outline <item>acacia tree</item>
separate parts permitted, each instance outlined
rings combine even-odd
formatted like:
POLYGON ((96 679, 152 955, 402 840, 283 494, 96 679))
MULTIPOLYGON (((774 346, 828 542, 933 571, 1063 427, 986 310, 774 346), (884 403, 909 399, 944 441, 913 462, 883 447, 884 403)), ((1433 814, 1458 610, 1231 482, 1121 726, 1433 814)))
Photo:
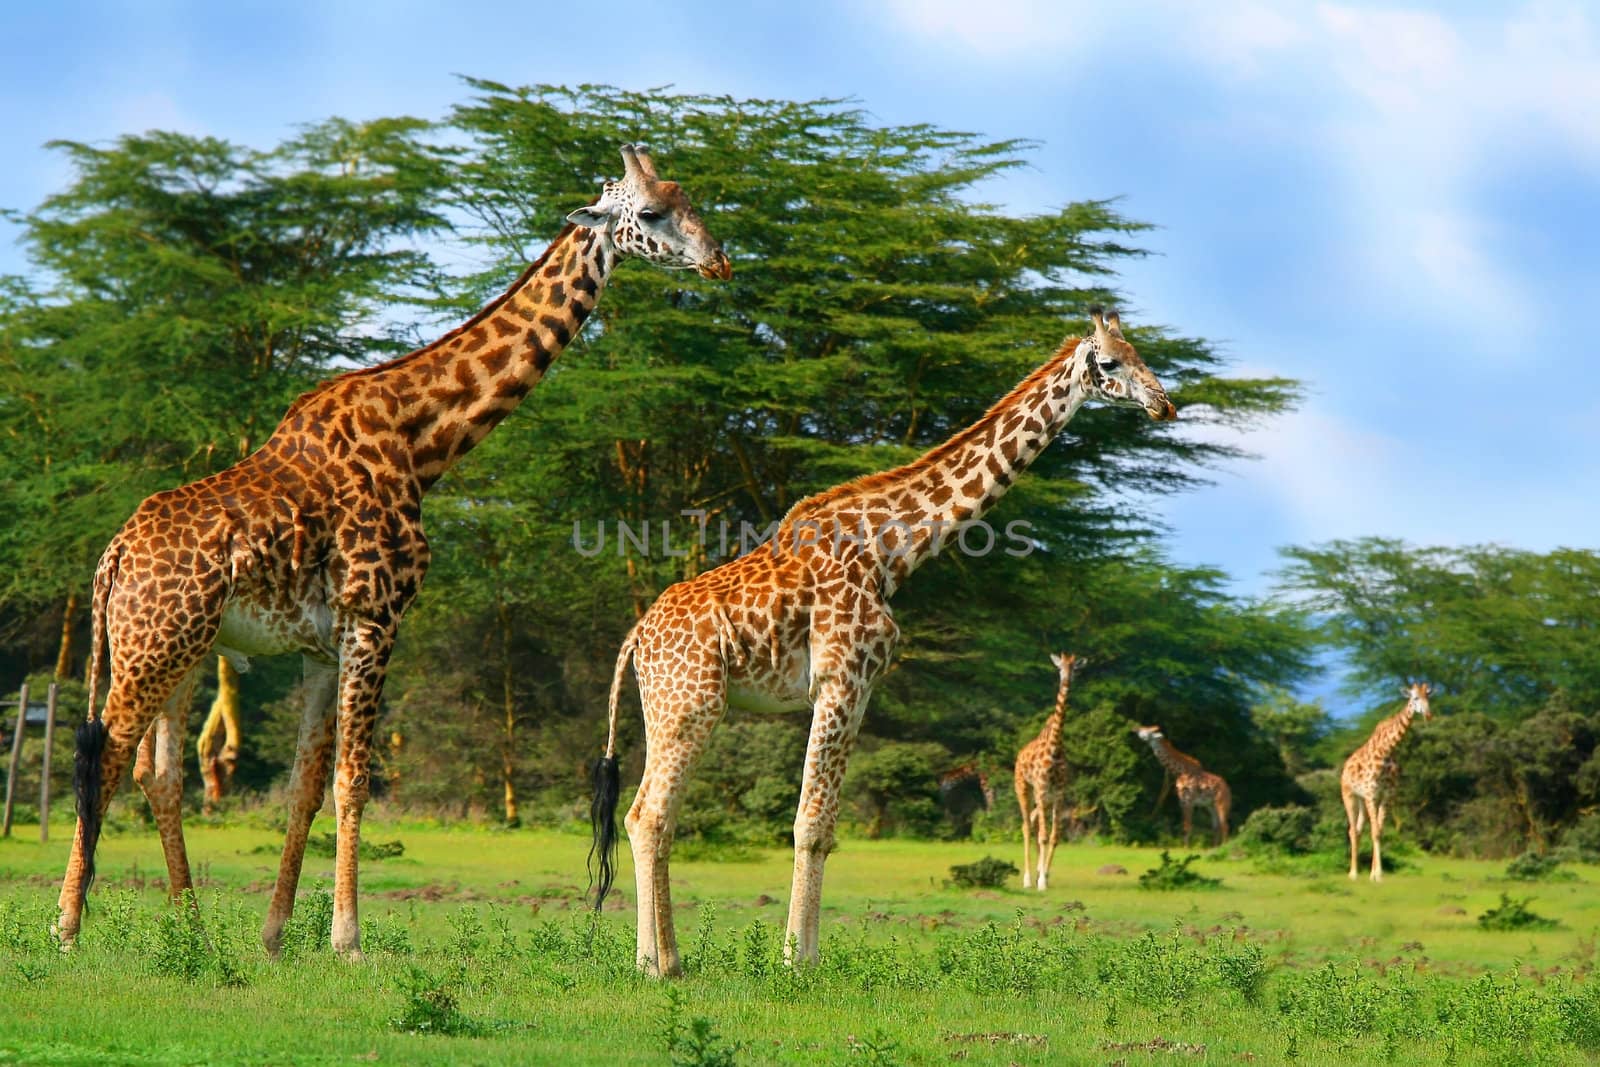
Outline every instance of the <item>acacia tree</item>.
POLYGON ((1322 747, 1336 765, 1365 735, 1375 719, 1398 709, 1400 682, 1412 678, 1433 683, 1435 720, 1414 731, 1402 762, 1401 806, 1414 817, 1416 837, 1429 847, 1495 855, 1556 844, 1600 798, 1600 643, 1595 640, 1600 589, 1600 553, 1570 548, 1538 553, 1498 546, 1414 547, 1393 539, 1371 538, 1285 549, 1280 594, 1321 615, 1321 637, 1347 657, 1353 690, 1373 699, 1369 712, 1322 747))
MULTIPOLYGON (((841 101, 793 102, 469 81, 474 96, 449 121, 467 141, 453 198, 491 262, 460 291, 459 307, 475 307, 609 170, 617 141, 644 140, 694 195, 737 266, 729 284, 620 270, 588 326, 527 407, 437 485, 429 516, 437 557, 417 610, 447 616, 453 629, 480 630, 487 655, 498 614, 480 591, 485 579, 512 601, 514 624, 560 671, 522 750, 549 748, 547 727, 566 736, 573 716, 603 708, 612 659, 624 630, 664 586, 737 553, 741 524, 760 531, 803 496, 845 478, 905 461, 968 423, 1075 331, 1088 304, 1113 299, 1114 270, 1144 228, 1101 200, 1081 200, 1032 216, 1015 216, 982 201, 986 181, 1026 162, 1032 145, 926 126, 882 127, 841 101), (617 539, 617 524, 649 528, 649 551, 617 539)), ((1148 698, 1181 678, 1176 700, 1197 716, 1226 707, 1227 737, 1249 735, 1254 683, 1291 681, 1304 666, 1298 630, 1219 593, 1219 576, 1171 571, 1145 548, 1154 526, 1131 502, 1140 495, 1192 488, 1229 449, 1119 413, 1083 411, 1004 502, 997 518, 1032 524, 1029 556, 950 557, 924 569, 896 599, 904 634, 900 664, 873 702, 866 733, 908 742, 956 739, 963 751, 1010 744, 1018 722, 1051 693, 1045 654, 1063 642, 1119 649, 1119 668, 1144 678, 1148 698), (1212 645, 1185 644, 1172 634, 1198 621, 1212 645)), ((1183 423, 1246 422, 1290 407, 1296 387, 1284 379, 1229 379, 1207 344, 1147 325, 1129 333, 1183 410, 1183 423)), ((417 645, 396 654, 396 683, 439 677, 443 666, 417 645)), ((479 751, 489 759, 500 720, 482 704, 479 751)), ((552 681, 532 661, 512 673, 520 686, 552 681)), ((408 737, 432 730, 420 710, 406 718, 408 737)), ((1124 715, 1139 706, 1131 687, 1122 693, 1124 715)))
POLYGON ((426 254, 400 243, 443 228, 435 194, 446 166, 423 142, 424 123, 401 118, 363 124, 334 120, 310 126, 275 148, 256 151, 219 140, 159 132, 124 137, 107 147, 56 141, 75 169, 71 185, 19 219, 34 275, 0 284, 0 423, 6 438, 0 469, 0 626, 14 633, 48 631, 47 618, 62 618, 57 664, 66 665, 75 604, 106 541, 144 495, 223 469, 262 442, 295 395, 328 374, 405 347, 404 321, 393 318, 395 302, 428 296, 436 279, 426 254))

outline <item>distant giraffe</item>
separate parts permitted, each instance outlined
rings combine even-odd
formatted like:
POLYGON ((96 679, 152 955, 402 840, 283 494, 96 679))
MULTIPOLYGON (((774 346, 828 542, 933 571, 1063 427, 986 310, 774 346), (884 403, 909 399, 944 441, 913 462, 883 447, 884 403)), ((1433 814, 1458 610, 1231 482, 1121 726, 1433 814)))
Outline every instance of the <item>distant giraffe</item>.
POLYGON ((1134 732, 1148 744, 1167 772, 1171 775, 1181 808, 1185 848, 1189 846, 1192 835, 1192 814, 1195 807, 1210 809, 1219 846, 1225 843, 1229 834, 1229 815, 1231 807, 1231 789, 1222 777, 1206 770, 1198 760, 1176 749, 1165 737, 1159 725, 1137 727, 1134 732))
POLYGON ((638 890, 638 965, 648 974, 666 976, 681 972, 670 899, 668 856, 689 773, 727 706, 774 713, 809 708, 813 711, 794 832, 795 862, 785 942, 791 961, 815 961, 818 953, 821 891, 825 861, 832 848, 846 763, 874 687, 889 667, 899 635, 888 600, 916 569, 989 511, 1083 404, 1092 398, 1142 409, 1156 421, 1176 418, 1176 411, 1158 380, 1123 336, 1117 316, 1092 309, 1093 335, 1067 338, 1052 355, 972 425, 905 466, 859 478, 802 500, 785 515, 771 541, 758 549, 665 590, 623 640, 614 672, 605 755, 596 765, 592 817, 599 903, 614 877, 615 809, 620 789, 616 753, 618 703, 630 658, 637 677, 647 737, 644 775, 626 819, 638 890))
POLYGON ((1351 855, 1349 879, 1357 880, 1359 835, 1364 821, 1369 822, 1372 845, 1371 882, 1382 881, 1380 839, 1387 812, 1388 801, 1398 787, 1399 767, 1392 754, 1417 715, 1431 720, 1430 697, 1431 689, 1428 683, 1414 683, 1406 687, 1407 703, 1401 711, 1379 723, 1367 741, 1346 760, 1340 776, 1342 798, 1346 812, 1351 855))
POLYGON ((77 936, 103 816, 137 745, 134 777, 146 794, 159 828, 173 898, 192 885, 181 825, 182 738, 198 671, 214 648, 243 670, 250 656, 301 653, 304 697, 283 854, 262 937, 274 955, 293 907, 309 826, 321 804, 337 741, 334 793, 337 837, 331 942, 339 954, 360 958, 356 884, 360 820, 368 794, 372 739, 386 669, 402 614, 415 598, 431 557, 422 524, 422 501, 429 488, 519 404, 581 328, 618 261, 628 256, 727 279, 731 263, 676 183, 658 179, 647 150, 625 145, 623 179, 606 182, 596 201, 571 213, 560 235, 511 287, 466 323, 424 348, 383 364, 339 375, 297 398, 262 448, 224 471, 146 499, 108 544, 94 576, 88 720, 78 728, 78 827, 60 894, 59 936, 68 944, 77 936), (95 706, 102 650, 112 670, 103 714, 95 706))
POLYGON ((964 838, 971 835, 973 815, 976 810, 991 811, 995 800, 994 790, 990 779, 977 760, 972 760, 950 769, 939 776, 938 783, 941 804, 951 821, 955 836, 964 838))
POLYGON ((1023 888, 1037 887, 1040 891, 1046 890, 1048 874, 1059 837, 1059 824, 1065 804, 1069 776, 1062 741, 1062 729, 1072 675, 1081 665, 1072 653, 1051 654, 1050 659, 1058 668, 1058 692, 1054 709, 1037 736, 1021 748, 1014 763, 1014 789, 1021 813, 1024 843, 1023 888), (1032 843, 1037 843, 1037 867, 1034 862, 1032 843))

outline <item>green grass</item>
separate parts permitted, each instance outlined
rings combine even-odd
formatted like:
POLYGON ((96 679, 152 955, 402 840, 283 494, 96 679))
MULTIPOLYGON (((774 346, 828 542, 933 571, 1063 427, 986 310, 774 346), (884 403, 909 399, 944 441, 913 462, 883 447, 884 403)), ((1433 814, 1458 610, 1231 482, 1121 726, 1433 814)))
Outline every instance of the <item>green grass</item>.
MULTIPOLYGON (((324 948, 331 859, 309 857, 287 959, 268 962, 255 942, 275 868, 276 831, 195 823, 188 829, 204 924, 163 904, 160 851, 153 832, 133 825, 108 835, 99 852, 100 875, 78 949, 62 955, 46 933, 71 829, 63 823, 44 847, 26 825, 0 847, 0 1063, 80 1064, 295 1063, 823 1064, 1286 1063, 1585 1063, 1600 1051, 1600 983, 1590 979, 1600 907, 1593 868, 1536 889, 1537 912, 1558 922, 1554 929, 1482 930, 1476 919, 1512 888, 1503 864, 1415 857, 1380 885, 1347 882, 1340 864, 1309 860, 1276 873, 1207 852, 1192 866, 1221 886, 1154 893, 1138 888, 1138 875, 1159 865, 1159 850, 1063 845, 1047 893, 952 887, 950 867, 1012 852, 1008 843, 846 842, 828 863, 821 966, 796 974, 780 964, 791 854, 771 849, 740 863, 674 862, 674 891, 688 978, 664 985, 634 974, 632 911, 614 904, 594 926, 582 904, 586 837, 549 831, 451 828, 369 819, 368 839, 403 841, 404 856, 362 863, 362 912, 368 962, 346 965, 324 948)), ((632 904, 627 847, 618 884, 632 904)))

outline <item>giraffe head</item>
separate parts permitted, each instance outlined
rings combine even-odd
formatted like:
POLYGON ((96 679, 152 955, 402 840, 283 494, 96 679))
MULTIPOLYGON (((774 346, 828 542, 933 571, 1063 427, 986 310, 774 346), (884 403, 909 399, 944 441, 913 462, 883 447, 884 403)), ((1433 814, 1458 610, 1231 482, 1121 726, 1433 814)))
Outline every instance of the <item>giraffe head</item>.
POLYGON ((1094 334, 1081 340, 1075 352, 1080 368, 1078 373, 1088 395, 1113 404, 1142 407, 1152 419, 1159 421, 1175 420, 1177 414, 1163 387, 1122 333, 1118 314, 1095 307, 1089 311, 1095 328, 1094 334))
POLYGON ((1164 735, 1161 729, 1158 725, 1146 725, 1136 727, 1132 730, 1141 740, 1152 744, 1156 741, 1163 739, 1164 735))
POLYGON ((1062 680, 1070 680, 1078 669, 1080 669, 1087 663, 1087 659, 1081 659, 1072 653, 1064 652, 1060 653, 1052 653, 1050 659, 1057 667, 1062 680))
POLYGON ((719 242, 712 236, 677 182, 659 180, 647 148, 626 143, 620 148, 625 167, 623 178, 605 182, 601 196, 593 203, 570 213, 567 222, 604 233, 620 256, 634 256, 664 267, 693 268, 707 278, 731 279, 732 267, 719 242))
POLYGON ((1419 714, 1426 720, 1431 719, 1431 712, 1429 700, 1431 693, 1431 686, 1425 682, 1417 682, 1407 686, 1404 690, 1407 696, 1407 703, 1406 710, 1413 718, 1419 714))

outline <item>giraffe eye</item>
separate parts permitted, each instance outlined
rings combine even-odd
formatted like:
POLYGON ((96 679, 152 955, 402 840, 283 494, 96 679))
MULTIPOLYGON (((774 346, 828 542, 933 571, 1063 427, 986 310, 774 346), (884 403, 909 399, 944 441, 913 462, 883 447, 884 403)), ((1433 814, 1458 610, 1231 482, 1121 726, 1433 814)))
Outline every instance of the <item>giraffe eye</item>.
POLYGON ((641 221, 648 222, 653 222, 658 221, 663 218, 663 214, 652 209, 641 209, 638 213, 638 217, 641 221))

